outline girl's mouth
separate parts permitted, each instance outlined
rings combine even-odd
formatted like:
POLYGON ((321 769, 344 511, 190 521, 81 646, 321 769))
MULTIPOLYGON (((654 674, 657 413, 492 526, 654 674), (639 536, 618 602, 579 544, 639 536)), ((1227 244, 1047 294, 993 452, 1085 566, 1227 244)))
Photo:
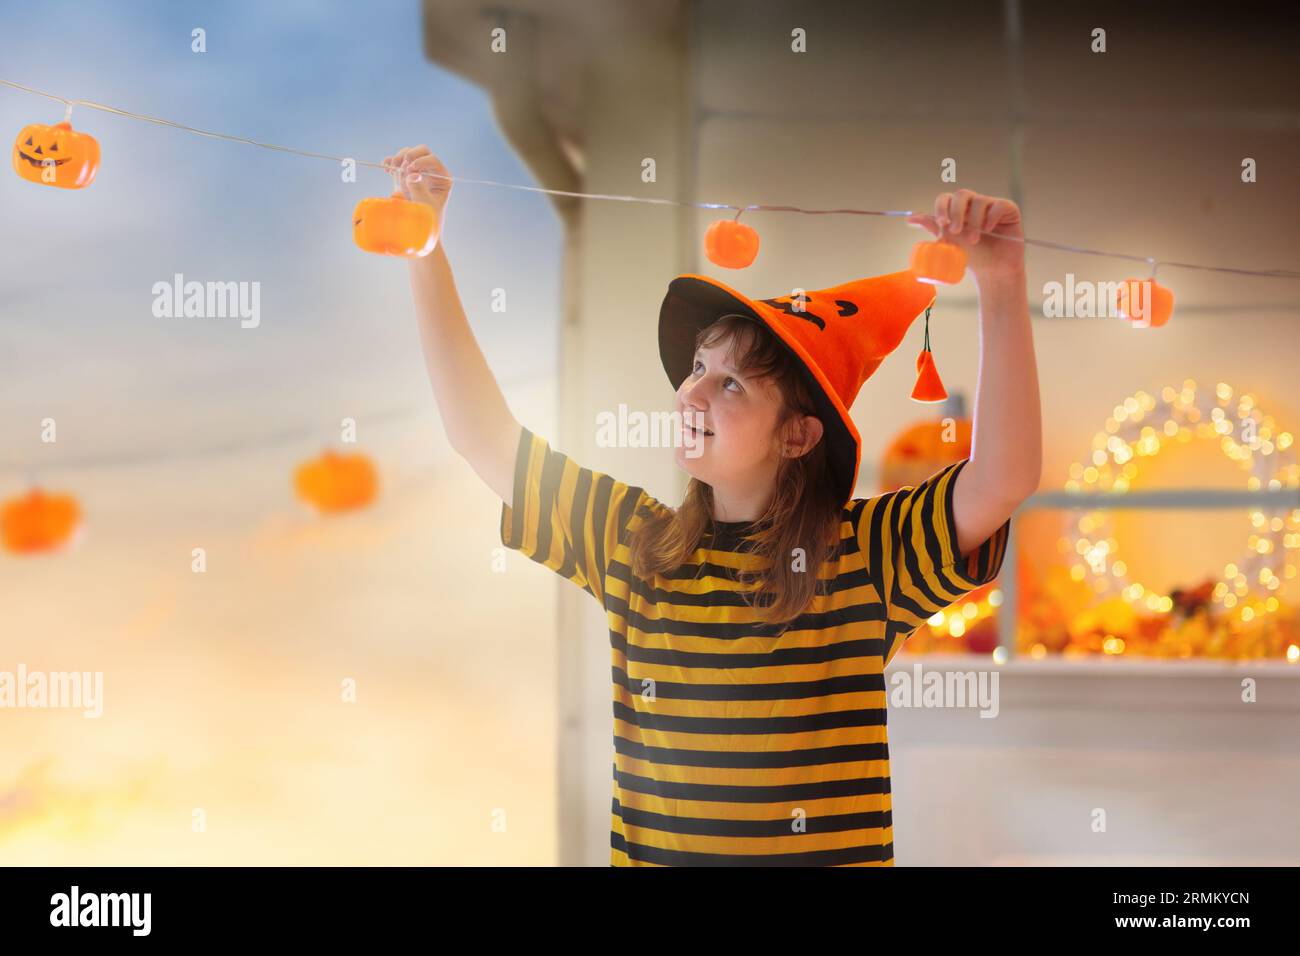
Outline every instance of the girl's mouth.
POLYGON ((697 429, 688 423, 684 423, 683 427, 688 436, 696 438, 713 437, 713 433, 706 428, 697 429))

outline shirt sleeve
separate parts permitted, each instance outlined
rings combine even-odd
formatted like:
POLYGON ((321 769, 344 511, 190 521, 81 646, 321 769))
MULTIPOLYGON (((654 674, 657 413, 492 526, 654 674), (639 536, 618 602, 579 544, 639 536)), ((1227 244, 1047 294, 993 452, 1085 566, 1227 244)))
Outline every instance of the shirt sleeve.
POLYGON ((516 457, 513 490, 513 507, 502 504, 500 535, 503 544, 571 580, 604 604, 607 564, 646 493, 641 488, 627 485, 597 471, 580 466, 567 456, 551 447, 546 440, 522 426, 516 457))
POLYGON ((868 554, 879 593, 885 597, 887 623, 886 664, 914 631, 932 615, 954 603, 973 590, 994 580, 1001 569, 1010 533, 1011 517, 963 559, 958 553, 953 501, 957 476, 970 458, 946 466, 916 486, 909 486, 871 499, 861 511, 858 532, 860 547, 868 554))

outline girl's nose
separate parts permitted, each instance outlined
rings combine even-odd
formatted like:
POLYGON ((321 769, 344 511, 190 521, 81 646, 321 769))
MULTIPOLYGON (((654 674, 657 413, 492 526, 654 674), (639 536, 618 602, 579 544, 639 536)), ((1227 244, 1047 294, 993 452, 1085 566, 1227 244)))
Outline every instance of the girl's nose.
POLYGON ((700 400, 702 396, 698 389, 699 381, 692 384, 688 383, 684 383, 679 393, 679 397, 683 405, 687 407, 698 406, 701 404, 700 400))

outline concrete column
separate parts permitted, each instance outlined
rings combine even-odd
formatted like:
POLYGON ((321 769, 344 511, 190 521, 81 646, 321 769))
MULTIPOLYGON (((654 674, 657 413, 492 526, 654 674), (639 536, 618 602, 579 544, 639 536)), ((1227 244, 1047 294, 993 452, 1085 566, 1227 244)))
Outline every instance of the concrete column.
MULTIPOLYGON (((686 484, 668 449, 600 449, 595 442, 596 415, 626 403, 630 410, 672 410, 673 394, 657 355, 658 307, 671 277, 694 267, 693 251, 685 246, 683 216, 694 216, 671 206, 589 200, 581 204, 576 225, 567 238, 560 388, 560 448, 583 464, 638 486, 675 507, 686 484)), ((691 196, 688 88, 684 34, 660 36, 622 34, 595 53, 588 65, 585 127, 586 191, 688 200, 691 196), (656 183, 641 182, 642 161, 648 156, 656 161, 656 183)), ((613 752, 612 731, 611 656, 607 620, 599 605, 573 585, 562 580, 559 619, 559 816, 561 865, 608 865, 613 752)))

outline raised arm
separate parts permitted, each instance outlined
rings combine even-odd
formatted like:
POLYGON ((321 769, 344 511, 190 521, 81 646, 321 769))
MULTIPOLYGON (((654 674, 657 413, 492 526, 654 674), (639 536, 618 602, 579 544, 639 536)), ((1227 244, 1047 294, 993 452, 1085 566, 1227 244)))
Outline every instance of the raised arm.
POLYGON ((1024 245, 1019 208, 1008 199, 996 199, 963 189, 937 197, 934 216, 911 216, 908 220, 963 248, 978 289, 980 320, 980 359, 970 461, 959 474, 953 493, 953 509, 960 556, 973 551, 1006 521, 1022 501, 1037 490, 1041 477, 1042 459, 1041 405, 1027 298, 1024 245))
MULTIPOLYGON (((432 253, 409 261, 410 280, 427 371, 450 444, 507 506, 513 506, 513 476, 521 426, 510 411, 503 394, 475 338, 464 312, 441 236, 432 253)), ((412 199, 433 206, 440 231, 451 182, 430 177, 415 178, 420 171, 448 175, 446 168, 424 145, 401 150, 384 161, 401 170, 403 191, 412 199)))

